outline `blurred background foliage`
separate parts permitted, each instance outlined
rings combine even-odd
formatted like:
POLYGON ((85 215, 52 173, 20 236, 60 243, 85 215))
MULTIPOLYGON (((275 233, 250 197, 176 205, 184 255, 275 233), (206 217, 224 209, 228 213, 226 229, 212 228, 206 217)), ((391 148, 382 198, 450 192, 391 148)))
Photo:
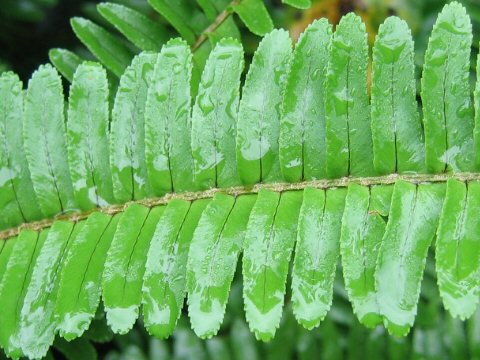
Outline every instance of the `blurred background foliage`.
MULTIPOLYGON (((48 53, 51 48, 63 48, 71 50, 82 58, 91 60, 92 56, 76 37, 70 25, 70 18, 77 16, 89 19, 118 36, 123 43, 134 53, 140 51, 117 32, 113 25, 98 12, 97 5, 100 1, 84 0, 1 0, 0 13, 0 71, 10 69, 18 73, 23 81, 27 80, 38 65, 49 61, 48 53)), ((274 26, 289 29, 293 39, 297 38, 304 28, 316 18, 327 17, 332 24, 337 24, 341 16, 353 10, 362 16, 367 26, 370 41, 372 45, 379 26, 388 15, 397 15, 406 20, 411 28, 414 37, 416 50, 416 63, 420 67, 423 61, 423 56, 431 29, 438 13, 448 0, 313 0, 310 8, 304 10, 284 5, 280 0, 266 0, 265 4, 273 20, 274 26)), ((145 0, 111 0, 138 11, 162 26, 166 33, 166 38, 179 35, 174 28, 145 0)), ((479 0, 460 0, 466 7, 471 17, 474 31, 473 55, 477 55, 480 38, 480 7, 479 0)), ((241 22, 236 21, 240 31, 242 40, 248 56, 252 54, 259 42, 260 36, 252 34, 241 22)), ((226 0, 214 0, 225 5, 226 0)), ((472 61, 472 69, 476 62, 472 61)))

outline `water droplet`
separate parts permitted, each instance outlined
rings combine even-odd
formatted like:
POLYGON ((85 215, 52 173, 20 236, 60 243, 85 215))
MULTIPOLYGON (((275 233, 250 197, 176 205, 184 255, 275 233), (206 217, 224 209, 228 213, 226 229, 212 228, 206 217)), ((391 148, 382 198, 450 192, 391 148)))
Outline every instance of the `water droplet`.
POLYGON ((164 92, 157 92, 156 94, 156 98, 157 102, 163 102, 167 101, 168 97, 168 94, 164 92))
POLYGON ((201 93, 203 94, 199 94, 198 103, 199 107, 202 112, 203 115, 206 116, 214 109, 214 105, 212 101, 208 95, 205 94, 207 93, 201 93))
POLYGON ((281 86, 284 81, 285 73, 285 68, 282 66, 277 66, 273 68, 274 74, 274 81, 276 85, 281 86))
POLYGON ((377 44, 380 53, 384 62, 387 63, 392 63, 398 60, 406 45, 406 41, 404 39, 400 39, 394 36, 382 39, 382 41, 377 44))
POLYGON ((461 35, 462 34, 467 34, 469 31, 468 27, 463 18, 455 18, 452 23, 451 19, 446 19, 444 20, 439 22, 438 25, 441 28, 453 34, 461 35))
POLYGON ((141 74, 143 80, 148 83, 149 81, 152 76, 154 68, 153 64, 152 64, 148 62, 144 63, 142 67, 141 74))
POLYGON ((334 40, 334 43, 336 47, 343 50, 347 52, 349 52, 353 49, 350 43, 345 42, 342 38, 338 38, 334 40))
POLYGON ((174 74, 178 74, 183 70, 183 66, 179 63, 175 63, 173 67, 173 72, 174 74))
POLYGON ((318 78, 321 73, 321 69, 315 69, 311 74, 311 80, 313 81, 318 79, 318 78))
POLYGON ((444 48, 438 48, 434 50, 430 58, 430 64, 434 66, 438 66, 443 64, 446 60, 448 55, 444 48))
POLYGON ((231 58, 231 53, 229 52, 221 52, 221 53, 217 55, 219 56, 217 58, 221 60, 225 60, 231 58))
POLYGON ((348 92, 347 88, 343 88, 343 90, 335 93, 333 97, 334 101, 334 105, 336 114, 340 116, 342 115, 346 115, 346 114, 348 110, 349 102, 352 102, 351 96, 348 92))

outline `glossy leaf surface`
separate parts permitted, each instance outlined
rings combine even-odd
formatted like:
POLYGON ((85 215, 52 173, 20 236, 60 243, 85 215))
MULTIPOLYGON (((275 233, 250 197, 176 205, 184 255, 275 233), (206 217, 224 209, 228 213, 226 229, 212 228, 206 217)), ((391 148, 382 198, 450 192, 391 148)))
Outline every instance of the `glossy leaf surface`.
POLYGON ((417 185, 398 180, 394 187, 389 218, 379 251, 375 275, 375 284, 380 311, 384 318, 384 323, 390 333, 401 336, 407 334, 413 324, 416 312, 421 280, 426 259, 427 251, 435 234, 445 190, 444 184, 425 184, 417 185))
POLYGON ((243 51, 240 43, 232 39, 224 39, 219 42, 210 54, 203 72, 195 104, 192 111, 192 151, 194 163, 194 182, 199 189, 235 186, 239 184, 235 155, 236 117, 239 99, 240 78, 243 68, 243 51))
POLYGON ((235 198, 231 196, 217 194, 204 211, 195 230, 190 248, 187 266, 188 309, 192 327, 196 334, 201 337, 210 337, 216 334, 220 327, 223 318, 231 284, 237 265, 237 261, 240 253, 250 212, 256 199, 256 195, 246 195, 235 198))
POLYGON ((342 18, 336 29, 333 38, 325 84, 326 152, 326 170, 327 176, 332 178, 351 175, 361 176, 372 174, 373 166, 372 141, 370 126, 370 115, 367 88, 368 47, 365 25, 359 16, 351 13, 342 18))
POLYGON ((332 27, 325 18, 311 24, 300 37, 295 47, 292 63, 288 75, 283 98, 279 140, 279 159, 284 180, 291 182, 324 178, 326 173, 325 166, 326 157, 325 138, 325 114, 324 110, 325 98, 325 77, 330 50, 332 35, 332 27))
POLYGON ((200 217, 209 200, 199 200, 192 203, 180 200, 171 202, 166 208, 165 212, 157 226, 149 249, 143 286, 143 308, 146 328, 150 334, 161 338, 165 338, 171 335, 180 316, 186 292, 186 282, 185 277, 188 252, 194 231, 200 217))
POLYGON ((83 223, 74 224, 66 221, 57 221, 51 227, 36 260, 30 281, 26 291, 19 319, 18 337, 13 337, 19 343, 11 343, 15 349, 20 346, 24 355, 31 358, 37 358, 45 356, 54 339, 56 326, 56 322, 54 318, 54 308, 59 286, 59 276, 62 272, 64 257, 79 231, 81 230, 83 223))
POLYGON ((110 126, 110 163, 112 172, 114 196, 118 203, 143 198, 149 193, 145 163, 145 141, 144 114, 148 88, 151 83, 157 56, 151 53, 142 53, 135 58, 122 76, 120 82, 112 112, 112 120, 110 126))
POLYGON ((303 194, 299 192, 287 192, 280 194, 267 190, 261 190, 258 195, 257 200, 252 210, 245 235, 242 273, 244 284, 244 295, 246 318, 251 329, 259 340, 268 341, 273 337, 281 319, 284 302, 285 286, 289 265, 290 257, 293 249, 296 236, 297 223, 303 194))
POLYGON ((23 145, 23 137, 22 128, 24 117, 22 84, 16 74, 5 72, 0 75, 0 96, 1 100, 0 113, 0 153, 0 166, 1 170, 0 181, 0 228, 6 228, 17 225, 23 222, 40 219, 42 215, 36 201, 27 161, 23 145))
POLYGON ((473 122, 469 80, 470 55, 472 38, 472 25, 464 7, 456 2, 445 6, 439 15, 433 29, 425 56, 425 60, 422 78, 422 88, 421 92, 424 117, 425 135, 426 163, 428 172, 441 172, 449 170, 458 171, 470 171, 474 170, 475 158, 473 136, 473 122))
POLYGON ((190 84, 192 65, 192 54, 187 44, 180 39, 173 39, 163 46, 161 51, 156 60, 152 83, 149 87, 145 107, 145 160, 149 181, 153 194, 159 196, 165 193, 193 190, 193 165, 191 153, 191 138, 184 135, 191 133, 190 109, 191 105, 190 84))
POLYGON ((82 229, 78 234, 65 257, 59 285, 57 301, 55 305, 54 314, 57 324, 57 332, 64 338, 69 341, 80 336, 88 329, 98 307, 102 290, 101 283, 107 252, 111 244, 118 222, 120 215, 112 216, 100 213, 94 213, 86 220, 82 229))
POLYGON ((374 275, 377 262, 378 253, 385 230, 386 223, 374 206, 373 196, 377 195, 372 192, 371 188, 351 183, 348 188, 344 214, 343 213, 340 246, 342 258, 343 275, 345 280, 345 284, 354 312, 362 324, 372 328, 381 323, 382 319, 380 314, 377 296, 375 289, 375 279, 374 275))
POLYGON ((371 121, 374 159, 374 165, 377 172, 381 174, 413 172, 419 172, 424 170, 425 159, 423 133, 416 100, 416 88, 413 41, 407 23, 396 17, 388 17, 380 27, 373 49, 373 61, 371 107, 371 121))
POLYGON ((33 268, 49 230, 45 230, 40 233, 26 230, 21 233, 13 245, 11 255, 8 260, 4 275, 0 284, 0 305, 4 312, 0 329, 0 345, 4 349, 6 354, 11 357, 19 357, 22 353, 19 347, 20 342, 18 330, 19 330, 20 312, 32 274, 33 268))
POLYGON ((292 294, 293 312, 299 323, 308 329, 318 326, 326 315, 331 306, 333 293, 333 282, 340 249, 340 238, 341 222, 346 193, 345 189, 333 189, 328 191, 310 188, 306 188, 303 192, 303 201, 299 216, 297 239, 292 275, 292 294))
POLYGON ((278 143, 280 123, 280 106, 288 69, 291 58, 291 41, 287 33, 282 30, 275 30, 264 37, 256 51, 246 78, 239 107, 236 144, 238 171, 241 180, 243 184, 249 185, 265 181, 277 181, 281 179, 280 167, 278 161, 278 143))
POLYGON ((25 114, 23 130, 25 152, 29 167, 32 181, 38 203, 43 213, 47 216, 51 216, 77 208, 73 197, 73 190, 67 160, 67 152, 65 135, 64 102, 61 80, 57 72, 49 65, 42 65, 33 75, 29 83, 25 101, 25 114))
POLYGON ((456 180, 448 180, 445 199, 437 232, 436 247, 436 267, 439 290, 445 307, 453 317, 458 317, 463 320, 469 317, 474 313, 478 303, 480 288, 479 276, 480 272, 480 235, 478 231, 480 224, 478 217, 480 209, 480 183, 476 182, 463 183, 456 180))
POLYGON ((125 334, 132 328, 138 316, 142 295, 142 287, 146 258, 150 242, 158 222, 164 210, 162 206, 150 209, 137 204, 131 204, 123 213, 118 221, 117 229, 114 235, 111 245, 108 250, 102 280, 103 292, 102 296, 107 316, 107 322, 115 333, 125 334))
POLYGON ((108 153, 108 137, 109 117, 107 73, 100 65, 93 63, 84 63, 76 69, 70 90, 67 126, 67 141, 68 159, 75 199, 82 210, 88 210, 93 207, 105 206, 114 202, 111 176, 108 153))

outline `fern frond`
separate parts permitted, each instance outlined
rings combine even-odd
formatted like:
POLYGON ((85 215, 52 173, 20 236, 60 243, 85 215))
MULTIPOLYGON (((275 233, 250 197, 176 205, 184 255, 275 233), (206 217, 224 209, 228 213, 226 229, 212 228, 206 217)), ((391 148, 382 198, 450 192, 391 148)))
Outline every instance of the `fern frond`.
MULTIPOLYGON (((192 106, 194 56, 185 40, 169 40, 158 53, 142 52, 117 72, 122 74, 111 114, 106 72, 100 65, 85 61, 74 71, 65 119, 63 94, 59 74, 49 65, 40 67, 29 83, 25 98, 18 78, 9 72, 0 76, 0 183, 2 227, 0 246, 0 307, 6 311, 0 330, 0 345, 9 356, 43 357, 52 344, 62 351, 73 351, 61 340, 54 343, 56 333, 70 342, 78 337, 108 339, 111 334, 95 315, 102 297, 107 324, 115 334, 124 334, 133 327, 141 311, 147 332, 163 339, 173 334, 177 347, 191 342, 189 349, 204 349, 180 316, 186 297, 192 329, 200 338, 210 338, 220 331, 223 321, 248 340, 243 350, 238 343, 230 345, 240 354, 255 353, 241 315, 244 307, 247 323, 257 339, 273 341, 264 346, 269 354, 292 353, 296 336, 307 344, 318 341, 315 334, 295 328, 295 317, 305 330, 320 326, 320 337, 344 338, 336 322, 351 326, 348 350, 355 355, 358 338, 368 343, 367 354, 380 354, 388 342, 394 359, 411 340, 386 340, 386 334, 406 335, 420 315, 411 341, 416 352, 435 332, 427 326, 442 317, 435 277, 445 309, 456 318, 468 319, 470 348, 477 346, 480 257, 477 221, 479 168, 474 138, 478 136, 471 105, 466 63, 469 56, 470 29, 467 14, 454 2, 443 9, 431 36, 422 83, 424 131, 415 100, 412 40, 407 25, 396 17, 385 20, 374 46, 371 108, 367 88, 368 49, 365 28, 358 15, 346 15, 332 36, 331 26, 323 20, 311 24, 293 51, 287 32, 276 29, 263 38, 241 88, 244 59, 239 41, 229 38, 218 41, 209 55, 192 106), (241 257, 243 291, 231 285, 241 257), (339 256, 345 285, 338 285, 335 275, 339 256), (426 259, 435 238, 435 270, 426 259), (350 301, 355 314, 344 315, 350 301), (367 332, 359 323, 376 329, 367 332), (293 260, 291 284, 288 273, 293 260)), ((227 348, 220 338, 207 341, 207 352, 227 348)), ((453 335, 462 325, 456 320, 446 320, 444 330, 453 335)), ((462 353, 461 338, 452 336, 449 351, 462 353)), ((324 345, 324 353, 335 357, 344 350, 324 345)), ((208 1, 201 3, 210 16, 216 11, 208 1)), ((474 94, 478 120, 478 84, 474 94)))

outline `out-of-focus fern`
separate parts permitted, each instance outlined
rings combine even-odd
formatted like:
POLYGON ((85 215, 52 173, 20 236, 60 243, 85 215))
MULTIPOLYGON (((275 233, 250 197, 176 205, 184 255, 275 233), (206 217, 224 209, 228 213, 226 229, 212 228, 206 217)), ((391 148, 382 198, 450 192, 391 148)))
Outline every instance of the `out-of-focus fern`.
MULTIPOLYGON (((110 3, 99 3, 94 10, 93 5, 87 5, 85 9, 93 21, 83 18, 73 18, 71 22, 73 30, 79 39, 102 64, 116 76, 120 76, 135 55, 140 51, 159 51, 161 47, 169 38, 178 34, 184 38, 194 51, 193 59, 194 63, 192 82, 195 91, 209 53, 219 40, 226 37, 240 39, 240 31, 238 27, 238 21, 234 20, 234 13, 251 32, 257 35, 264 35, 273 29, 273 23, 263 0, 223 0, 219 1, 203 0, 183 0, 179 1, 161 0, 149 0, 150 7, 138 4, 138 2, 115 0, 110 3)), ((65 49, 51 49, 50 60, 70 82, 75 69, 81 60, 65 49)), ((310 6, 309 1, 284 1, 293 7, 304 8, 310 6)))
POLYGON ((46 11, 50 8, 57 4, 57 0, 4 0, 0 9, 0 14, 8 18, 15 20, 31 22, 37 22, 42 20, 45 16, 46 11))

